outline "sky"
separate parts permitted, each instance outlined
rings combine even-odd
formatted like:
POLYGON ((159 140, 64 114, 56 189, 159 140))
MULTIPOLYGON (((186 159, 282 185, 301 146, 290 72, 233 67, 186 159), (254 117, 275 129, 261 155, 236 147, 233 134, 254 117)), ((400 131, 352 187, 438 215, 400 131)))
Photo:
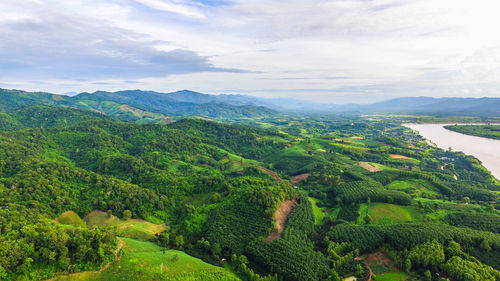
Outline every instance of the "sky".
POLYGON ((108 90, 140 89, 167 92, 186 89, 212 94, 243 94, 262 97, 286 97, 328 103, 365 103, 406 96, 457 97, 500 97, 500 1, 492 0, 210 0, 1 0, 0 5, 0 88, 58 93, 108 90))

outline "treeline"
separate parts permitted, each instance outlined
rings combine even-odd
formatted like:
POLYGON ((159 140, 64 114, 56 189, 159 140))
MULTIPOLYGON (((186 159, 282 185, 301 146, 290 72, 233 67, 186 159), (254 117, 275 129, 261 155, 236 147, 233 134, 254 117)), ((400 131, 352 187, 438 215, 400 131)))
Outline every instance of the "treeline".
POLYGON ((0 206, 0 279, 4 280, 19 279, 38 280, 50 278, 56 273, 61 271, 68 272, 75 272, 98 268, 104 263, 115 259, 114 250, 116 246, 115 231, 111 228, 96 227, 89 229, 64 226, 53 221, 36 211, 30 210, 23 206, 14 204, 9 204, 0 206))
POLYGON ((465 134, 483 137, 495 139, 500 139, 500 125, 449 125, 443 127, 446 128, 446 129, 465 134))

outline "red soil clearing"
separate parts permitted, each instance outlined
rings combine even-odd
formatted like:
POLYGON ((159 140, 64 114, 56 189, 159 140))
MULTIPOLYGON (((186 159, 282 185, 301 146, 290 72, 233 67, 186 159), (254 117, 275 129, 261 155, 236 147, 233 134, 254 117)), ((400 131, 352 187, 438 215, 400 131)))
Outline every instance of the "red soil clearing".
POLYGON ((310 176, 310 173, 306 173, 298 175, 292 177, 290 180, 290 184, 295 185, 299 182, 306 179, 310 176))
POLYGON ((286 226, 288 219, 289 216, 295 207, 296 206, 296 202, 290 200, 286 200, 279 206, 274 215, 276 221, 275 226, 275 227, 278 231, 273 230, 266 239, 265 242, 270 242, 277 239, 281 237, 284 230, 286 226))
POLYGON ((388 155, 392 158, 399 159, 408 159, 410 158, 402 155, 396 154, 390 154, 388 155))

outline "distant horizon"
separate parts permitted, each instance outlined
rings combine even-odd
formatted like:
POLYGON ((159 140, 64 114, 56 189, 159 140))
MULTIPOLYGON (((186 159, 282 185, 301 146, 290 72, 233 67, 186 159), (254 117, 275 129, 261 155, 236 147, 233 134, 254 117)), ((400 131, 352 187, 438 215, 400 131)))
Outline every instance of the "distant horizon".
MULTIPOLYGON (((159 91, 148 89, 124 89, 113 91, 100 90, 88 91, 71 91, 60 93, 41 90, 30 91, 22 89, 9 89, 0 87, 0 89, 16 91, 33 92, 41 92, 58 95, 67 96, 73 96, 85 93, 92 94, 96 92, 114 92, 131 91, 154 92, 162 94, 169 94, 178 92, 187 91, 194 92, 199 94, 219 96, 222 95, 227 95, 244 96, 252 98, 265 99, 285 99, 289 97, 266 97, 258 96, 250 94, 228 93, 209 93, 200 91, 196 91, 188 89, 183 89, 175 90, 167 92, 159 91), (73 94, 75 95, 68 95, 73 94)), ((351 104, 366 105, 382 102, 398 99, 411 98, 423 98, 444 99, 448 98, 471 99, 496 98, 500 99, 500 96, 481 96, 477 97, 471 96, 464 96, 460 97, 456 96, 447 96, 439 97, 425 96, 403 96, 388 98, 373 101, 354 103, 356 102, 337 102, 339 103, 324 101, 317 101, 307 100, 303 98, 299 97, 290 98, 291 100, 322 104, 327 105, 347 105, 351 104)))

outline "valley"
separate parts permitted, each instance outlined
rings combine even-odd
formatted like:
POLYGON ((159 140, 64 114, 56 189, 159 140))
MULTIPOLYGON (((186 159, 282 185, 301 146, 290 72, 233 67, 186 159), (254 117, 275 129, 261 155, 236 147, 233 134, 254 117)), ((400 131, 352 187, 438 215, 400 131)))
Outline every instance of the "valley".
MULTIPOLYGON (((148 104, 129 92, 76 96, 79 105, 60 104, 52 95, 17 92, 0 95, 2 102, 0 119, 0 279, 11 280, 247 280, 255 281, 302 280, 430 280, 500 280, 500 182, 473 156, 447 149, 437 140, 430 138, 438 147, 429 144, 425 132, 418 133, 402 125, 419 120, 441 120, 435 116, 361 115, 323 115, 276 112, 257 107, 258 116, 231 115, 241 106, 225 105, 223 111, 203 115, 213 104, 197 103, 196 112, 173 114, 164 107, 182 108, 156 93, 147 93, 148 104), (89 102, 98 97, 98 103, 89 102)), ((471 117, 455 117, 457 122, 471 117)))

